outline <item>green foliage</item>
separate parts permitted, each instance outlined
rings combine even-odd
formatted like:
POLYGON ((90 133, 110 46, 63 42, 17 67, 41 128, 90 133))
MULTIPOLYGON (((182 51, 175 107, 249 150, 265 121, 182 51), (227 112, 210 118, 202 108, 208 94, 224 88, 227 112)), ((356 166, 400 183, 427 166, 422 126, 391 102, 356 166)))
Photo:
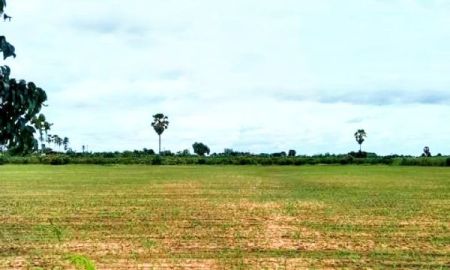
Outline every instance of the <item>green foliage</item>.
MULTIPOLYGON (((5 145, 12 154, 24 154, 34 152, 38 147, 37 141, 34 138, 34 133, 41 128, 38 124, 42 124, 36 116, 40 111, 44 103, 47 99, 46 93, 32 82, 27 83, 23 80, 16 81, 15 79, 10 79, 10 75, 11 69, 7 66, 1 66, 0 72, 0 145, 5 145)), ((12 56, 16 57, 14 46, 7 42, 5 36, 0 36, 0 50, 3 54, 4 59, 12 56)), ((6 4, 6 0, 0 0, 0 16, 4 11, 6 4)), ((5 20, 10 16, 4 15, 5 20)))
POLYGON ((286 157, 287 156, 286 152, 282 151, 283 152, 276 153, 272 153, 271 156, 274 157, 286 157))
POLYGON ((367 158, 368 154, 368 153, 364 151, 360 151, 356 152, 353 151, 348 154, 348 155, 353 157, 356 158, 367 158))
POLYGON ((14 46, 7 42, 5 37, 4 36, 0 36, 0 52, 3 52, 3 58, 5 59, 12 56, 12 57, 16 57, 15 50, 14 46))
POLYGON ((427 146, 425 146, 423 150, 422 158, 423 157, 430 157, 432 156, 430 150, 431 149, 427 146))
POLYGON ((39 224, 35 226, 33 226, 33 235, 36 235, 37 238, 43 241, 48 242, 50 241, 53 242, 56 240, 57 242, 61 243, 66 235, 66 231, 61 227, 54 224, 52 219, 48 219, 49 224, 39 224))
POLYGON ((40 111, 44 103, 47 99, 45 92, 40 88, 36 87, 34 83, 27 83, 22 80, 18 82, 14 79, 10 80, 4 76, 0 85, 0 98, 3 102, 0 105, 0 144, 5 144, 12 153, 17 154, 29 153, 34 151, 38 148, 37 140, 34 139, 34 134, 36 131, 36 122, 35 117, 40 111))
POLYGON ((94 262, 93 262, 85 256, 77 254, 74 254, 67 256, 67 260, 74 266, 79 270, 96 270, 96 266, 95 266, 94 262))
POLYGON ((169 124, 168 117, 161 113, 160 113, 153 115, 154 120, 151 124, 157 134, 160 135, 164 132, 165 129, 167 129, 169 124))
POLYGON ((366 133, 364 129, 358 129, 355 133, 354 135, 357 142, 360 146, 360 153, 361 151, 361 146, 364 141, 365 141, 365 137, 367 137, 366 133))
POLYGON ((195 153, 200 156, 205 156, 205 154, 208 154, 209 156, 210 151, 209 147, 202 143, 196 142, 192 145, 194 152, 195 153))
POLYGON ((141 243, 144 248, 151 249, 156 247, 157 246, 157 242, 155 240, 149 239, 145 239, 141 241, 141 243))
POLYGON ((41 163, 45 164, 54 165, 64 165, 69 163, 70 161, 69 157, 68 157, 64 155, 49 155, 41 157, 41 163))
POLYGON ((63 237, 64 232, 63 229, 58 226, 54 224, 52 219, 49 220, 50 224, 50 227, 52 232, 55 236, 57 238, 58 242, 61 242, 63 237))
POLYGON ((6 0, 0 0, 0 14, 3 13, 4 9, 4 8, 6 5, 6 0))
POLYGON ((153 121, 151 124, 157 134, 158 134, 159 138, 159 152, 161 155, 161 136, 163 132, 167 129, 169 124, 168 117, 161 113, 159 113, 154 115, 153 116, 153 121))
POLYGON ((161 156, 157 155, 152 159, 151 164, 154 165, 162 165, 162 160, 161 156))
POLYGON ((418 158, 402 158, 400 161, 399 165, 403 166, 450 166, 450 165, 448 165, 449 161, 450 158, 440 157, 420 157, 418 158))
POLYGON ((148 154, 154 152, 148 150, 144 151, 107 152, 103 153, 81 153, 69 152, 65 154, 60 153, 46 154, 48 155, 35 154, 24 156, 0 155, 0 163, 9 164, 40 164, 55 165, 78 164, 95 164, 99 165, 118 164, 172 165, 190 165, 194 164, 205 165, 255 165, 270 166, 274 165, 289 166, 318 165, 375 165, 380 164, 384 165, 405 166, 450 166, 450 156, 434 157, 428 158, 392 155, 388 156, 378 156, 373 153, 369 153, 363 152, 365 157, 359 157, 356 152, 351 152, 355 155, 350 154, 336 155, 327 154, 323 155, 287 157, 288 156, 277 156, 262 154, 258 155, 250 154, 235 155, 217 154, 215 153, 209 156, 202 156, 186 155, 182 151, 177 154, 158 155, 148 154))

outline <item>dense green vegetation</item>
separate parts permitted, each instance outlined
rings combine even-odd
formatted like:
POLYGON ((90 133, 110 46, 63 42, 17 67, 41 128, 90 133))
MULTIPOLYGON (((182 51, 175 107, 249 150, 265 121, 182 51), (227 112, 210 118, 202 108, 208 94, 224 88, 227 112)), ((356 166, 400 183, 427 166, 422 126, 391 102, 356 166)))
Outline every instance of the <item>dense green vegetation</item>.
POLYGON ((333 164, 348 165, 352 164, 359 165, 374 165, 378 164, 399 166, 450 166, 450 157, 446 156, 428 157, 395 156, 379 156, 372 154, 365 157, 359 157, 359 152, 340 155, 333 155, 329 154, 310 156, 292 156, 280 155, 279 153, 254 155, 245 153, 231 154, 224 153, 207 156, 190 155, 188 151, 183 151, 176 154, 165 151, 161 155, 157 155, 152 151, 144 151, 107 152, 103 153, 74 153, 58 154, 58 153, 42 155, 41 154, 22 156, 0 155, 0 164, 49 164, 54 165, 77 164, 135 164, 158 165, 191 165, 195 164, 202 165, 260 165, 264 166, 277 165, 287 166, 318 165, 329 165, 333 164))
POLYGON ((247 269, 347 268, 447 269, 450 253, 449 223, 450 201, 450 170, 442 168, 372 166, 310 166, 298 167, 226 166, 168 166, 164 167, 131 165, 106 166, 76 165, 53 167, 38 165, 17 166, 7 165, 0 168, 0 268, 33 269, 67 269, 69 265, 114 269, 138 268, 247 269))
MULTIPOLYGON (((34 137, 37 130, 42 131, 45 126, 49 126, 45 119, 44 115, 39 114, 47 98, 45 91, 37 86, 32 82, 10 78, 11 70, 8 65, 0 66, 0 149, 5 145, 12 154, 23 154, 35 152, 38 147, 38 142, 34 137)), ((3 55, 3 59, 10 57, 16 57, 15 51, 15 47, 6 40, 5 36, 0 36, 0 51, 3 55)), ((5 14, 6 0, 0 0, 0 15, 5 20, 11 20, 11 17, 5 14)))

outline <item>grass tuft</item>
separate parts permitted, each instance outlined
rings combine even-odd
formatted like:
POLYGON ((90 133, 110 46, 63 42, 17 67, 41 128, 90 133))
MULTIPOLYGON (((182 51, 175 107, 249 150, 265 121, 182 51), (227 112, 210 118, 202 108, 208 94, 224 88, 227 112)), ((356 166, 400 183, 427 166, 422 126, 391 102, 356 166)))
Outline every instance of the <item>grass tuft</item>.
POLYGON ((95 266, 94 262, 93 262, 85 256, 78 254, 72 254, 67 256, 67 260, 74 266, 79 270, 96 270, 96 266, 95 266))

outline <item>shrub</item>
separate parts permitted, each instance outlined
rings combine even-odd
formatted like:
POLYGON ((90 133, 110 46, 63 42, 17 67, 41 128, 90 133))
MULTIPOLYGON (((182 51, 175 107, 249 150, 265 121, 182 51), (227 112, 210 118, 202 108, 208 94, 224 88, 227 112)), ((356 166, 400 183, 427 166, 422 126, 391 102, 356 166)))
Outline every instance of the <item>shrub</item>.
POLYGON ((241 158, 239 158, 239 165, 248 165, 255 164, 258 162, 254 162, 256 161, 251 158, 243 157, 241 158))
POLYGON ((268 166, 273 165, 273 163, 271 159, 269 158, 263 158, 259 160, 259 163, 264 166, 268 166))
POLYGON ((446 166, 447 164, 447 160, 443 158, 442 158, 441 158, 419 157, 421 158, 403 158, 400 163, 401 166, 446 166))
POLYGON ((153 157, 151 164, 154 165, 162 165, 162 159, 160 155, 157 155, 153 157))
POLYGON ((340 159, 340 164, 344 165, 351 164, 352 164, 354 159, 353 156, 349 155, 346 156, 340 159))
MULTIPOLYGON (((69 163, 69 158, 65 156, 61 156, 57 155, 58 156, 52 155, 48 155, 50 156, 45 156, 41 158, 40 162, 44 164, 57 165, 64 165, 69 163)), ((25 160, 23 161, 28 163, 30 161, 27 159, 23 159, 25 160)))
POLYGON ((348 153, 348 155, 353 157, 356 158, 366 158, 368 156, 367 152, 361 151, 361 152, 359 151, 357 152, 352 152, 348 153))
POLYGON ((277 159, 277 164, 280 165, 293 165, 294 163, 292 159, 284 158, 281 158, 277 159))
POLYGON ((103 156, 105 158, 114 158, 115 156, 115 154, 110 152, 106 153, 104 153, 103 156))
POLYGON ((201 158, 197 160, 197 164, 201 165, 205 165, 206 163, 206 159, 205 158, 201 158))
POLYGON ((85 256, 77 254, 72 254, 74 255, 67 256, 67 260, 77 269, 91 270, 95 270, 96 268, 96 266, 94 262, 89 259, 85 256))
POLYGON ((305 165, 304 159, 300 158, 297 158, 296 160, 295 158, 294 165, 298 166, 305 165))

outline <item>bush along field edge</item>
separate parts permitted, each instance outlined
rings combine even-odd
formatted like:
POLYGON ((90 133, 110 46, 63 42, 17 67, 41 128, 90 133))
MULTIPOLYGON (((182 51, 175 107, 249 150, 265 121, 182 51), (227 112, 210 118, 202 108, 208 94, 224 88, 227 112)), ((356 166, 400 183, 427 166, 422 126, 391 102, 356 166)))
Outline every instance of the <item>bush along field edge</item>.
POLYGON ((42 164, 55 165, 78 164, 98 164, 96 165, 121 164, 166 165, 237 165, 286 166, 319 165, 383 165, 406 166, 436 166, 441 167, 450 166, 450 156, 425 157, 399 156, 395 155, 385 156, 378 156, 374 154, 367 155, 366 157, 358 157, 358 155, 347 154, 335 155, 329 154, 309 156, 288 156, 268 154, 254 155, 250 154, 244 155, 227 155, 215 154, 208 156, 165 154, 158 155, 154 154, 147 154, 141 151, 126 151, 128 152, 82 153, 68 153, 40 154, 21 156, 14 156, 6 154, 0 154, 0 165, 5 164, 42 164))

